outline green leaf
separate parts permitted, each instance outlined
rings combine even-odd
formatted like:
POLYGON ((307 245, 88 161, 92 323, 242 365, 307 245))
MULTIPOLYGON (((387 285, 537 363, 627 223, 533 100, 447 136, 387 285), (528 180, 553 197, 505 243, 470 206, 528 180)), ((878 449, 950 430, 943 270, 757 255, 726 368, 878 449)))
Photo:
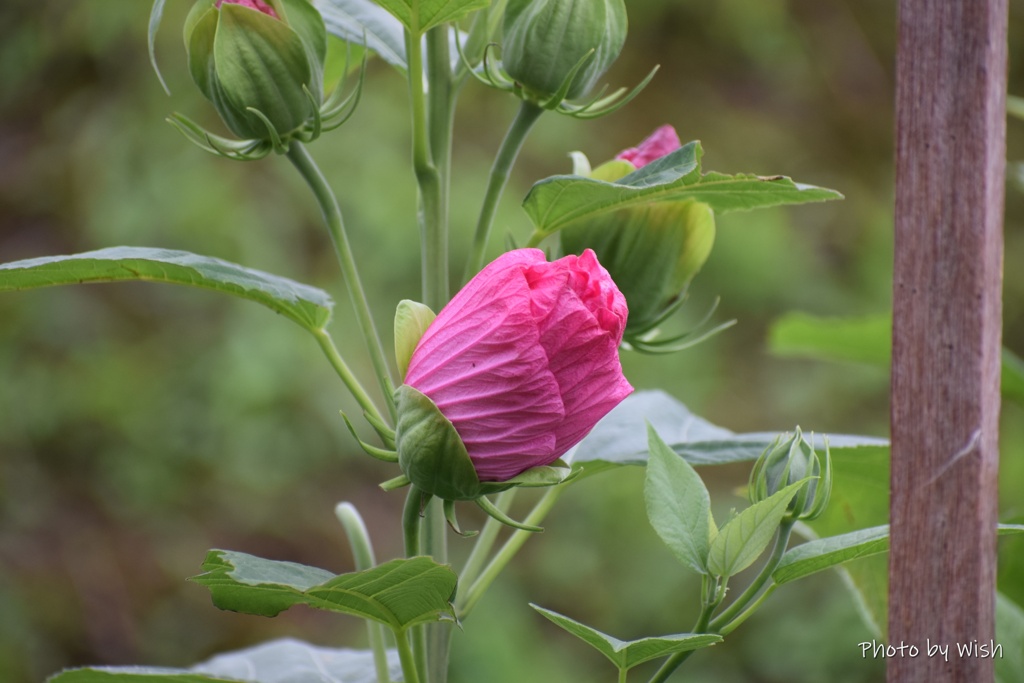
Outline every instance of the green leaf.
MULTIPOLYGON (((891 361, 891 336, 892 324, 891 313, 849 318, 823 318, 799 312, 790 312, 775 320, 769 331, 769 350, 782 357, 810 358, 815 360, 856 362, 887 369, 891 361)), ((1001 390, 1003 397, 1024 405, 1024 361, 1005 346, 1002 350, 1001 390)))
MULTIPOLYGON (((737 434, 694 415, 683 404, 664 392, 656 390, 634 392, 603 418, 580 444, 563 457, 586 476, 625 465, 647 465, 648 455, 646 423, 650 423, 664 441, 678 454, 694 466, 752 462, 776 439, 777 433, 772 432, 737 434)), ((828 435, 832 454, 867 448, 887 447, 888 441, 879 438, 848 435, 828 435)), ((824 449, 823 435, 815 434, 812 443, 815 448, 824 449)))
POLYGON ((123 281, 149 281, 188 285, 231 294, 260 303, 311 331, 326 327, 334 304, 326 292, 288 279, 218 259, 181 251, 134 247, 115 247, 75 255, 45 257, 0 264, 0 292, 22 290, 57 285, 123 281))
POLYGON ((450 602, 455 592, 457 577, 449 567, 438 564, 427 557, 394 560, 370 569, 336 576, 324 570, 293 563, 268 560, 238 552, 211 550, 203 565, 204 573, 191 579, 210 588, 215 606, 222 609, 266 616, 274 616, 294 605, 303 604, 320 609, 347 614, 379 622, 398 632, 416 624, 454 618, 450 602))
POLYGON ((796 183, 784 176, 728 175, 717 173, 701 174, 702 147, 695 141, 613 182, 575 175, 562 175, 550 177, 534 184, 522 205, 539 233, 549 235, 577 220, 609 211, 652 202, 693 199, 709 205, 717 213, 789 204, 797 204, 843 198, 841 194, 832 190, 796 183))
POLYGON ((402 24, 388 12, 371 0, 314 0, 313 4, 320 12, 324 20, 328 32, 347 42, 358 45, 365 45, 388 63, 403 71, 407 70, 407 61, 405 51, 405 42, 402 24))
POLYGON ((688 633, 646 638, 630 641, 623 641, 610 636, 553 611, 531 604, 530 606, 549 620, 593 647, 607 658, 620 670, 627 670, 646 661, 680 652, 689 651, 713 645, 722 641, 722 637, 715 634, 700 634, 688 633))
POLYGON ((90 667, 68 670, 47 679, 47 683, 238 683, 242 681, 252 681, 256 679, 247 679, 212 677, 200 674, 190 673, 184 670, 152 667, 90 667))
POLYGON ((813 540, 790 549, 784 554, 772 575, 773 581, 778 584, 786 583, 854 559, 888 551, 889 545, 889 525, 883 525, 827 538, 813 540))
POLYGON ((650 459, 647 469, 644 490, 648 519, 660 538, 682 562, 702 574, 708 573, 708 558, 711 542, 710 497, 702 479, 686 461, 676 455, 661 439, 652 426, 648 425, 650 459))
POLYGON ((378 0, 378 4, 388 11, 395 17, 415 36, 420 36, 432 27, 461 18, 473 11, 485 8, 490 4, 489 0, 378 0))
POLYGON ((996 642, 1003 646, 1002 656, 994 657, 996 679, 997 683, 1024 683, 1024 609, 1001 593, 996 594, 996 642))
MULTIPOLYGON (((860 558, 887 552, 889 548, 889 525, 883 525, 830 537, 812 540, 790 549, 784 554, 772 575, 772 580, 777 584, 784 584, 822 570, 827 569, 860 558)), ((1000 524, 997 529, 997 535, 1012 535, 1024 533, 1024 525, 1012 524, 1000 524)))
MULTIPOLYGON (((147 667, 91 667, 66 671, 50 678, 48 683, 204 683, 244 681, 254 683, 378 683, 372 653, 367 650, 337 649, 321 647, 292 639, 279 639, 241 650, 223 653, 187 669, 170 669, 147 667)), ((389 669, 393 680, 399 680, 402 674, 396 651, 388 651, 389 669)))
POLYGON ((723 526, 711 544, 708 560, 708 567, 711 573, 717 576, 727 577, 735 575, 753 563, 769 545, 792 499, 801 487, 805 486, 810 480, 805 479, 785 487, 767 498, 746 508, 723 526))
POLYGON ((890 313, 853 318, 823 318, 799 312, 790 312, 775 320, 769 329, 768 344, 770 352, 780 356, 856 362, 886 368, 890 364, 892 323, 890 313))

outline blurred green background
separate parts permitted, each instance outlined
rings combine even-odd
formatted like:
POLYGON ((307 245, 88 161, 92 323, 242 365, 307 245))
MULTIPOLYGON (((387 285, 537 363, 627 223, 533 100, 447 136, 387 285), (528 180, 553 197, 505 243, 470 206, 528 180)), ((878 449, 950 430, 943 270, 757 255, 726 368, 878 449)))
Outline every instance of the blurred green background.
MULTIPOLYGON (((353 566, 332 506, 343 499, 356 503, 372 530, 380 560, 399 555, 398 518, 403 496, 375 489, 394 470, 357 452, 337 412, 356 410, 308 334, 259 306, 216 294, 157 285, 121 284, 0 295, 0 681, 37 682, 61 667, 91 663, 184 666, 220 651, 290 634, 324 645, 362 644, 361 623, 298 609, 271 620, 217 611, 204 588, 185 582, 213 546, 347 571, 353 566)), ((527 143, 498 216, 494 255, 508 231, 522 241, 530 228, 517 203, 535 179, 570 170, 567 152, 581 149, 596 163, 637 142, 663 122, 705 145, 705 170, 782 174, 842 191, 846 201, 722 217, 716 246, 682 315, 696 321, 719 295, 718 321, 737 318, 740 324, 698 348, 664 358, 624 357, 625 372, 637 388, 663 387, 701 415, 735 431, 788 429, 886 434, 888 376, 872 369, 774 358, 764 348, 770 321, 793 309, 825 316, 884 312, 890 307, 894 3, 878 1, 628 0, 632 30, 623 55, 606 79, 614 86, 637 83, 655 62, 662 67, 654 82, 632 105, 610 117, 586 123, 547 115, 527 143)), ((332 332, 367 384, 373 384, 331 250, 309 193, 282 158, 242 164, 214 158, 191 146, 162 119, 178 110, 214 128, 220 124, 188 80, 179 30, 190 3, 170 1, 156 48, 173 95, 164 95, 146 60, 147 1, 6 0, 0 7, 0 262, 122 244, 186 249, 277 273, 330 290, 339 302, 332 332)), ((611 680, 612 671, 600 658, 532 612, 526 602, 540 603, 624 639, 688 630, 697 612, 697 586, 651 531, 643 514, 641 470, 590 479, 573 488, 454 639, 454 683, 611 680)), ((363 100, 352 121, 311 148, 338 192, 380 328, 388 332, 395 301, 419 296, 405 85, 390 66, 370 64, 363 100)), ((861 659, 857 643, 871 637, 836 573, 787 586, 725 643, 689 660, 690 681, 734 682, 871 681, 881 678, 882 663, 861 659)), ((460 272, 492 156, 517 103, 471 81, 464 91, 456 129, 452 261, 460 272)), ((1007 187, 1005 344, 1021 355, 1024 345, 1024 202, 1017 183, 1007 187)), ((1018 404, 1004 406, 1002 518, 1024 518, 1024 412, 1018 404)), ((705 470, 720 518, 744 502, 733 492, 746 481, 746 467, 705 470)), ((1024 93, 1016 36, 1024 29, 1024 1, 1011 1, 1011 93, 1024 93)), ((1024 600, 1024 561, 1003 564, 1002 587, 1024 600)), ((1024 159, 1024 123, 1009 121, 1009 159, 1024 159)), ((465 527, 482 523, 467 509, 465 527)))

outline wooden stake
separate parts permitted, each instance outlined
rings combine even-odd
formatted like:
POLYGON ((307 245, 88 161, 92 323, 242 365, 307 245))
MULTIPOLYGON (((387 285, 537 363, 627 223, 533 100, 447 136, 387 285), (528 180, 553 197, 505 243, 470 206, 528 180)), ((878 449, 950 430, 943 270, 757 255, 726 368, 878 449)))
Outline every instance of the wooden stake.
POLYGON ((995 530, 997 519, 998 421, 1001 332, 1002 230, 1005 155, 1005 110, 1007 27, 1007 0, 900 0, 896 103, 896 184, 893 345, 891 410, 892 466, 889 645, 916 645, 919 655, 888 658, 888 683, 983 683, 994 679, 992 658, 960 657, 956 645, 994 640, 995 530), (949 646, 948 661, 937 652, 928 657, 927 644, 949 646))

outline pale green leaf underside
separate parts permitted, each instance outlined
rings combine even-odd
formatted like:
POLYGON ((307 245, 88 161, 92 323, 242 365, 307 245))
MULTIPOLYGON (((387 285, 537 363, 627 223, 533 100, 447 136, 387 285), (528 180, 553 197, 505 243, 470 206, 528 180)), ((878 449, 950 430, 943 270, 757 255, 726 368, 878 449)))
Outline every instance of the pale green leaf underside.
POLYGON ((227 293, 260 303, 311 331, 321 329, 328 323, 334 303, 326 292, 288 279, 218 259, 182 251, 135 247, 114 247, 74 255, 45 257, 0 264, 0 292, 22 290, 58 285, 126 281, 148 281, 187 285, 227 293))
MULTIPOLYGON (((363 650, 325 648, 293 639, 279 639, 241 650, 223 653, 187 669, 173 669, 149 667, 91 667, 66 671, 51 678, 49 683, 210 683, 243 681, 247 683, 378 683, 372 652, 363 650)), ((388 651, 388 661, 392 680, 399 680, 401 669, 395 651, 388 651)))
POLYGON ((541 180, 532 187, 522 206, 540 234, 551 234, 576 220, 635 205, 664 201, 696 200, 707 204, 717 213, 839 199, 843 196, 834 190, 796 183, 784 176, 760 176, 749 174, 728 175, 714 172, 701 175, 700 159, 702 154, 700 143, 695 141, 658 160, 614 182, 574 175, 560 175, 541 180))
POLYGON ((785 487, 766 499, 747 507, 722 527, 712 542, 708 559, 708 567, 711 573, 717 576, 729 577, 738 573, 753 563, 767 547, 775 533, 782 518, 785 514, 790 501, 800 488, 808 483, 806 479, 785 487))
POLYGON ((420 623, 454 618, 450 601, 454 595, 457 579, 453 571, 427 557, 394 560, 366 570, 336 576, 324 570, 288 562, 273 561, 238 552, 211 550, 203 566, 204 573, 192 579, 209 588, 215 605, 222 609, 266 616, 274 616, 294 605, 300 604, 372 620, 385 625, 397 632, 420 623))
MULTIPOLYGON (((633 393, 601 420, 582 442, 562 458, 582 471, 582 477, 624 465, 646 465, 648 458, 647 424, 652 425, 663 441, 678 455, 694 466, 712 465, 754 461, 778 437, 776 432, 763 432, 738 434, 709 422, 689 411, 686 406, 663 391, 647 390, 633 393)), ((827 435, 832 454, 854 453, 863 449, 888 448, 888 440, 873 437, 850 435, 827 435)), ((822 434, 812 434, 814 448, 824 449, 824 442, 822 434)))
POLYGON ((400 21, 413 35, 419 35, 435 26, 458 19, 473 11, 489 6, 489 0, 378 0, 378 4, 386 9, 400 21))
MULTIPOLYGON (((889 551, 889 525, 881 525, 836 536, 808 541, 789 550, 784 554, 772 575, 773 581, 777 584, 783 584, 822 570, 836 566, 852 560, 889 551)), ((1000 524, 997 529, 998 535, 1011 535, 1024 533, 1024 525, 1014 524, 1000 524)))
POLYGON ((347 42, 360 45, 364 44, 388 63, 404 71, 407 67, 403 27, 395 17, 371 0, 314 0, 314 4, 322 15, 328 32, 347 42))
POLYGON ((688 651, 710 646, 722 641, 722 637, 714 634, 698 634, 688 633, 646 638, 630 641, 622 641, 553 611, 531 604, 533 608, 555 624, 589 644, 606 657, 620 670, 627 670, 646 661, 680 652, 688 651))

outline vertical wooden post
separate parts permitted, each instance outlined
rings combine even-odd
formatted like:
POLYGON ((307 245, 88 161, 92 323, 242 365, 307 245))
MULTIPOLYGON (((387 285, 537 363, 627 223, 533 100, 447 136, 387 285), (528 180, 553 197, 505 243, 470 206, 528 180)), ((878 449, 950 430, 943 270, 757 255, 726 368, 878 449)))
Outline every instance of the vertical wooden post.
POLYGON ((888 683, 982 683, 994 680, 992 659, 958 656, 956 643, 988 642, 994 638, 995 542, 997 495, 999 384, 1001 329, 1002 231, 1005 148, 1005 108, 1007 25, 1007 0, 900 0, 896 103, 896 194, 891 429, 892 441, 889 645, 914 645, 920 649, 916 657, 896 655, 888 660, 888 683), (949 658, 927 656, 927 641, 949 647, 949 658))

